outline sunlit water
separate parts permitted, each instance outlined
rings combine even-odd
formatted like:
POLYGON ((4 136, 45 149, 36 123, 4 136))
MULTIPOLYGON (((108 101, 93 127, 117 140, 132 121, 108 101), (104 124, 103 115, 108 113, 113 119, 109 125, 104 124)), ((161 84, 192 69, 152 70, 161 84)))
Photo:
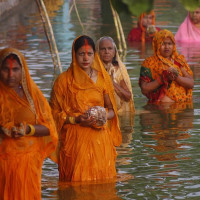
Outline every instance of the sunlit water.
MULTIPOLYGON (((148 106, 146 98, 142 95, 138 85, 138 81, 140 66, 145 57, 153 54, 151 44, 147 44, 145 48, 138 44, 128 44, 128 48, 124 57, 124 62, 126 65, 132 82, 136 112, 133 120, 128 117, 119 118, 123 135, 123 144, 117 149, 118 153, 117 163, 118 177, 117 181, 109 183, 73 184, 59 185, 57 165, 48 159, 44 162, 42 178, 42 199, 71 199, 76 200, 89 199, 93 200, 104 199, 108 200, 119 199, 167 199, 200 199, 200 141, 199 137, 200 119, 200 108, 199 104, 200 100, 200 85, 199 81, 200 71, 200 47, 194 45, 185 47, 180 45, 177 46, 179 52, 184 54, 194 73, 195 82, 193 105, 182 105, 148 106)), ((31 75, 43 92, 46 97, 49 98, 54 75, 54 68, 39 13, 34 1, 31 1, 28 7, 13 14, 10 18, 0 22, 0 48, 10 46, 18 48, 25 54, 30 70, 31 75)), ((66 0, 46 1, 48 13, 49 12, 63 69, 66 70, 71 61, 71 45, 76 36, 82 34, 82 30, 74 9, 68 17, 68 13, 71 3, 66 0)), ((80 16, 85 29, 84 32, 91 36, 95 41, 100 37, 104 35, 109 35, 116 40, 116 35, 112 17, 107 0, 90 1, 76 0, 80 16)), ((187 13, 177 0, 172 0, 160 1, 156 0, 154 4, 157 18, 156 23, 162 29, 166 28, 176 33, 178 27, 185 17, 187 13)), ((122 15, 121 17, 125 35, 127 35, 132 26, 132 19, 122 15)))

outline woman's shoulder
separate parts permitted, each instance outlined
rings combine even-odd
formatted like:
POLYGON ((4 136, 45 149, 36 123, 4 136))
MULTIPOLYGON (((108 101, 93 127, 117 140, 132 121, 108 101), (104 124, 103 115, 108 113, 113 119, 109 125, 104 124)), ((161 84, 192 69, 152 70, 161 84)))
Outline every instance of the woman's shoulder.
POLYGON ((142 65, 148 63, 155 62, 155 56, 150 56, 146 58, 145 59, 142 63, 142 65))
POLYGON ((62 82, 62 81, 67 79, 68 76, 69 78, 69 74, 71 70, 70 69, 69 67, 67 70, 58 75, 57 79, 56 77, 56 82, 62 82))

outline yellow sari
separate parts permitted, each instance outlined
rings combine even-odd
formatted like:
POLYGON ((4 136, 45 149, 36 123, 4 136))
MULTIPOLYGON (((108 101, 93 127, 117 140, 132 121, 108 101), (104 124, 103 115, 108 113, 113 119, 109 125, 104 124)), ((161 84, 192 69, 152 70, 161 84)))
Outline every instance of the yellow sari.
POLYGON ((13 199, 27 200, 28 199, 41 199, 41 176, 43 160, 55 150, 57 143, 57 139, 58 139, 54 122, 52 116, 50 107, 47 101, 30 76, 25 58, 17 49, 7 48, 0 51, 0 67, 2 66, 2 62, 8 55, 13 54, 17 55, 22 66, 22 82, 21 84, 25 94, 25 95, 22 99, 13 89, 6 86, 0 80, 0 89, 1 93, 0 98, 0 126, 9 129, 14 126, 18 126, 22 122, 26 124, 31 124, 33 125, 38 124, 46 126, 50 132, 50 136, 40 137, 29 136, 29 137, 24 136, 16 139, 10 137, 2 134, 0 134, 0 199, 8 200, 13 199))
MULTIPOLYGON (((117 104, 118 115, 119 114, 123 114, 126 112, 134 113, 135 111, 133 96, 132 87, 129 75, 128 74, 126 67, 121 60, 118 53, 116 45, 114 43, 114 46, 116 54, 116 60, 118 63, 119 68, 116 71, 116 67, 113 66, 112 63, 108 65, 107 65, 104 63, 103 63, 105 68, 110 75, 111 73, 111 71, 114 70, 113 77, 114 77, 114 81, 119 85, 123 79, 128 89, 131 93, 131 98, 129 102, 127 102, 120 98, 116 92, 113 93, 115 93, 115 97, 117 104)), ((96 49, 99 54, 99 43, 101 39, 101 38, 97 41, 96 45, 96 49)))
POLYGON ((53 88, 50 103, 55 120, 57 125, 57 129, 60 134, 61 141, 60 143, 58 164, 59 166, 59 177, 61 181, 78 181, 101 180, 116 177, 116 172, 115 165, 116 153, 115 146, 119 146, 121 143, 121 133, 119 128, 119 124, 117 116, 117 110, 112 83, 109 76, 105 70, 97 54, 95 54, 94 61, 92 67, 98 71, 97 83, 94 83, 78 65, 75 58, 74 44, 73 42, 72 53, 72 62, 70 67, 57 78, 53 88), (115 117, 110 122, 110 128, 106 123, 102 128, 98 129, 80 126, 79 124, 64 124, 65 118, 67 116, 76 116, 82 114, 92 106, 104 106, 104 94, 109 94, 115 113, 115 117))

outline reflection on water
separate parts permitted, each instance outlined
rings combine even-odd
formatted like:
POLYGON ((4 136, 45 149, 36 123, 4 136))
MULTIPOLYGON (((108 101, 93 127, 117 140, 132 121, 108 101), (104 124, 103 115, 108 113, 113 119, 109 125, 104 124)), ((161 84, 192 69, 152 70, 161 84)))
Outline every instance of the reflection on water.
POLYGON ((151 112, 147 114, 140 114, 141 126, 142 124, 144 134, 148 137, 151 137, 156 142, 153 144, 147 144, 144 146, 154 149, 156 154, 152 155, 154 157, 159 161, 173 161, 181 159, 190 159, 187 157, 179 157, 179 156, 176 150, 183 150, 191 147, 187 144, 179 141, 182 140, 187 139, 191 136, 188 133, 189 129, 193 129, 193 123, 194 115, 193 106, 190 104, 176 104, 168 105, 147 105, 145 108, 151 112))
POLYGON ((117 192, 115 186, 115 182, 113 183, 97 183, 89 184, 77 183, 65 185, 61 184, 60 185, 58 192, 58 199, 61 200, 66 200, 64 199, 72 200, 76 199, 77 200, 99 200, 100 198, 103 199, 121 200, 121 198, 117 196, 117 192))
MULTIPOLYGON (((42 199, 107 199, 105 200, 114 199, 186 199, 200 199, 200 193, 199 145, 200 117, 200 85, 199 81, 200 67, 200 50, 198 45, 186 46, 179 44, 177 46, 179 52, 184 54, 194 73, 195 83, 193 105, 179 105, 153 106, 146 105, 147 99, 141 93, 138 83, 139 72, 142 61, 148 56, 152 55, 153 51, 150 43, 143 46, 140 44, 128 44, 128 48, 124 58, 133 88, 134 97, 136 112, 136 116, 120 116, 120 124, 123 138, 123 142, 121 146, 117 148, 118 156, 116 164, 118 175, 116 182, 110 183, 100 183, 79 185, 69 184, 63 185, 58 182, 58 174, 57 165, 48 159, 44 161, 42 179, 42 199)), ((27 60, 31 75, 48 99, 50 93, 53 80, 53 65, 47 41, 44 32, 43 27, 37 7, 34 1, 30 1, 27 7, 21 11, 0 22, 0 48, 11 46, 21 49, 27 60)), ((47 0, 46 3, 54 31, 59 53, 64 70, 67 69, 71 61, 71 46, 74 38, 82 33, 82 29, 79 23, 76 13, 73 11, 68 19, 67 17, 72 1, 64 0, 47 0)), ((97 1, 87 0, 88 1, 76 0, 82 21, 88 34, 96 41, 100 37, 104 35, 109 35, 117 40, 108 0, 97 1)), ((175 33, 187 14, 181 5, 178 0, 167 0, 165 1, 155 0, 156 23, 161 29, 166 28, 175 33)), ((126 16, 121 16, 123 28, 126 36, 133 25, 132 19, 126 16)))

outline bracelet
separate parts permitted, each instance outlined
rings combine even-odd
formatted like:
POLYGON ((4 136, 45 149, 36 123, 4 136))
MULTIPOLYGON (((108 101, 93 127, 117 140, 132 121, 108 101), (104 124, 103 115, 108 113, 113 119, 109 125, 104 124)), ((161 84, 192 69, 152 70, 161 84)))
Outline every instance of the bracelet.
POLYGON ((66 122, 67 117, 68 116, 64 116, 63 118, 66 122))
POLYGON ((28 125, 30 128, 31 129, 29 133, 25 135, 29 136, 33 136, 35 133, 35 127, 32 125, 28 124, 28 125))
POLYGON ((76 124, 75 117, 73 117, 69 116, 69 122, 72 124, 76 124))

